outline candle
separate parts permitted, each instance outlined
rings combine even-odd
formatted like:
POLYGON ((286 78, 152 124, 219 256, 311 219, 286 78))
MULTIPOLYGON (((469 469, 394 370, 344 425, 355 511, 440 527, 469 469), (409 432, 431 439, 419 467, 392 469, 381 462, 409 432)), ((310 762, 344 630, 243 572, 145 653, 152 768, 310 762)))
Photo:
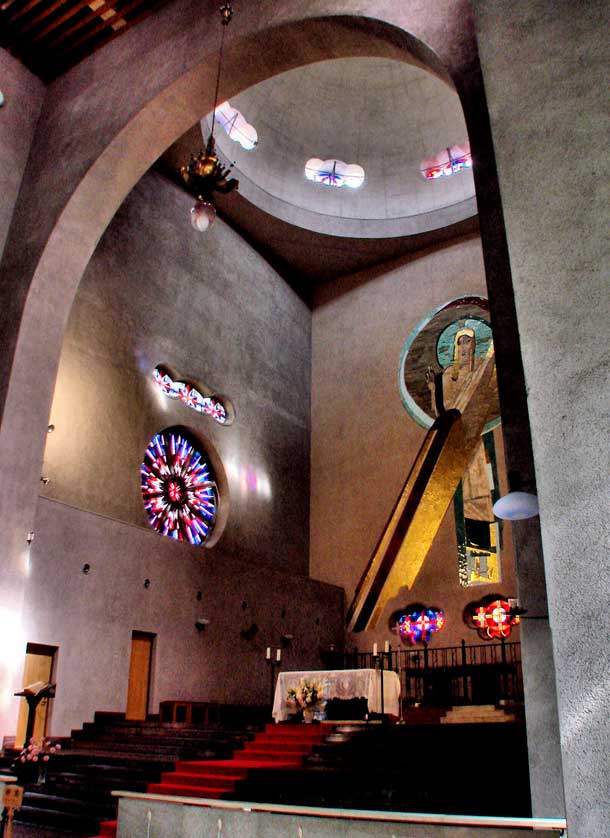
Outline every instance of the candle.
POLYGON ((384 647, 384 651, 387 655, 388 654, 390 650, 390 646, 388 641, 385 641, 384 647))
POLYGON ((269 660, 271 659, 271 647, 267 647, 266 650, 266 659, 269 660))
POLYGON ((373 655, 375 658, 378 654, 378 644, 375 642, 373 645, 373 655))
POLYGON ((279 662, 281 661, 281 650, 279 647, 276 651, 276 661, 279 662))

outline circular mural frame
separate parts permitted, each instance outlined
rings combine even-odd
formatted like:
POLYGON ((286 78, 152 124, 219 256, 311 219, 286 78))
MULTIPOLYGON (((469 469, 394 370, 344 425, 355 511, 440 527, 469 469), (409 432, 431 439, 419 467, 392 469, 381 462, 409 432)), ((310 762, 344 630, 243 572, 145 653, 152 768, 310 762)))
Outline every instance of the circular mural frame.
MULTIPOLYGON (((489 304, 486 298, 474 295, 465 295, 446 302, 429 312, 418 322, 409 335, 401 351, 398 376, 398 387, 403 406, 418 425, 426 429, 430 428, 436 419, 432 407, 427 375, 434 376, 441 374, 453 363, 453 347, 457 331, 465 328, 475 334, 475 357, 481 357, 486 354, 493 339, 489 314, 489 304)), ((491 430, 500 424, 499 402, 494 408, 494 418, 485 425, 484 432, 491 430)))

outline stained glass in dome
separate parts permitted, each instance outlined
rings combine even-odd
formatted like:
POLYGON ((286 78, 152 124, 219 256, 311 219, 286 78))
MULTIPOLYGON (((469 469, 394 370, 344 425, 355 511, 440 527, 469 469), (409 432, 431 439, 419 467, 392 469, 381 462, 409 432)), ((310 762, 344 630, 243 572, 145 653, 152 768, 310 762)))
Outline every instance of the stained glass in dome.
POLYGON ((449 177, 462 171, 467 169, 471 169, 473 164, 469 140, 462 144, 449 146, 436 154, 423 160, 420 166, 423 177, 429 180, 434 180, 443 177, 449 177))
POLYGON ((357 164, 347 164, 340 160, 334 159, 322 160, 318 158, 310 158, 305 165, 305 176, 309 180, 329 186, 340 187, 347 186, 353 189, 359 188, 363 184, 365 175, 363 168, 357 164))
POLYGON ((226 101, 216 108, 216 119, 221 125, 231 139, 240 144, 245 150, 251 150, 255 148, 258 142, 258 135, 256 130, 252 124, 248 123, 239 110, 231 106, 230 102, 226 101))

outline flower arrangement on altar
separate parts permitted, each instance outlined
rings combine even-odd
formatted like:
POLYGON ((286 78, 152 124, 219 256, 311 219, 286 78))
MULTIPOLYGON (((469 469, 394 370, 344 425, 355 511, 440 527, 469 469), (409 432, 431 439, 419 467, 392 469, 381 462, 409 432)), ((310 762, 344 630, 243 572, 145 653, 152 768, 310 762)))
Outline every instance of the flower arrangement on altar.
POLYGON ((314 709, 317 704, 324 699, 322 685, 316 682, 309 682, 302 678, 296 687, 288 689, 287 694, 286 702, 289 707, 301 709, 314 709))
POLYGON ((32 737, 28 744, 23 748, 13 764, 11 768, 17 775, 21 781, 24 776, 28 776, 30 768, 37 764, 38 770, 38 782, 44 782, 46 775, 46 769, 52 756, 62 749, 60 743, 54 743, 49 739, 42 738, 39 743, 32 737))

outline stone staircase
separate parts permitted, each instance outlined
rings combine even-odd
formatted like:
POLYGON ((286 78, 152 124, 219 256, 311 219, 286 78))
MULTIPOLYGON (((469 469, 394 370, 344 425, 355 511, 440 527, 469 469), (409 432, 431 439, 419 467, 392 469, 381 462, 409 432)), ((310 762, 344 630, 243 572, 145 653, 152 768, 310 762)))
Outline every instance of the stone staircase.
POLYGON ((82 729, 73 731, 70 740, 62 743, 62 749, 50 763, 45 784, 30 782, 26 784, 24 803, 17 815, 18 821, 43 828, 65 829, 81 835, 108 834, 100 831, 100 822, 113 822, 116 816, 116 799, 111 796, 112 790, 146 791, 150 783, 158 782, 164 772, 168 772, 181 760, 197 760, 226 759, 255 734, 254 726, 247 721, 242 727, 226 728, 215 725, 210 727, 164 724, 153 718, 143 722, 126 722, 121 714, 97 713, 93 723, 85 723, 82 729))
POLYGON ((235 792, 224 795, 236 800, 309 806, 397 811, 439 812, 450 814, 529 816, 531 812, 527 750, 524 726, 518 722, 503 723, 399 724, 339 725, 316 746, 302 765, 280 770, 273 766, 261 767, 236 783, 235 792), (490 773, 501 768, 497 778, 490 782, 490 773))
POLYGON ((449 708, 440 719, 440 724, 474 724, 515 722, 523 720, 523 710, 521 706, 509 705, 502 707, 494 705, 470 705, 468 706, 458 706, 449 708))
POLYGON ((177 763, 173 771, 163 773, 160 782, 150 784, 148 788, 150 793, 180 796, 211 798, 231 798, 238 784, 245 782, 251 774, 259 769, 272 767, 278 771, 300 766, 316 745, 322 742, 333 730, 333 725, 280 725, 268 724, 264 731, 255 735, 254 739, 245 743, 243 748, 236 750, 231 760, 182 761, 177 763))

